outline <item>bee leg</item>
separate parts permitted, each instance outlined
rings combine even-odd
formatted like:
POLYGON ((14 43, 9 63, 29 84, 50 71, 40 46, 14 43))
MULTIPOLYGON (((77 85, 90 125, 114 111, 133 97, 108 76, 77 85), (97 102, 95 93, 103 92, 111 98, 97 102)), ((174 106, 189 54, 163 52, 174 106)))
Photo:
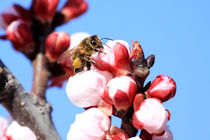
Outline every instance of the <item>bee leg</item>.
POLYGON ((80 68, 75 68, 74 71, 76 73, 80 72, 81 71, 80 68))
POLYGON ((84 59, 88 62, 95 64, 96 64, 96 62, 92 60, 88 57, 84 56, 84 59))
POLYGON ((74 72, 76 73, 81 72, 84 68, 85 67, 81 67, 79 68, 74 68, 74 72))
POLYGON ((100 65, 95 62, 95 61, 90 59, 90 58, 85 56, 84 59, 85 59, 87 63, 86 64, 86 68, 87 66, 88 70, 90 70, 91 64, 92 62, 92 64, 100 66, 100 65))
POLYGON ((96 64, 97 64, 94 60, 90 60, 91 63, 96 64))

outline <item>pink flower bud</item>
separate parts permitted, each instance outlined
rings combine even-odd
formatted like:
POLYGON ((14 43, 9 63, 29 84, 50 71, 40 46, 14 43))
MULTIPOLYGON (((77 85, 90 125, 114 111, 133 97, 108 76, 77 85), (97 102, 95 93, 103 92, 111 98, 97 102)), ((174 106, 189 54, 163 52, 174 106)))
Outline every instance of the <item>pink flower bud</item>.
POLYGON ((67 136, 67 140, 104 140, 106 132, 109 130, 110 124, 110 119, 98 109, 96 108, 92 108, 90 109, 89 109, 83 113, 79 114, 76 115, 76 119, 74 123, 71 126, 67 136))
POLYGON ((1 28, 6 29, 8 25, 9 25, 14 21, 18 19, 27 20, 31 19, 30 18, 30 12, 19 5, 15 4, 12 5, 8 8, 1 12, 0 17, 0 27, 3 27, 1 28))
POLYGON ((135 128, 140 129, 144 129, 151 134, 159 134, 163 133, 165 126, 168 120, 168 114, 165 110, 165 109, 161 103, 156 99, 149 98, 149 99, 144 100, 144 102, 140 105, 139 110, 135 111, 134 115, 133 116, 133 124, 135 128))
POLYGON ((5 135, 7 127, 8 127, 8 121, 5 119, 1 117, 0 118, 0 140, 7 140, 5 135))
POLYGON ((47 38, 45 42, 45 53, 48 58, 51 62, 53 62, 57 61, 57 60, 62 53, 66 51, 69 47, 70 43, 70 38, 68 34, 64 32, 52 32, 47 38))
POLYGON ((155 80, 152 83, 147 92, 148 96, 151 97, 155 97, 159 99, 163 102, 166 101, 175 96, 176 90, 176 85, 175 81, 171 78, 167 76, 160 75, 158 76, 157 76, 155 80))
POLYGON ((24 126, 20 126, 16 121, 13 121, 9 126, 7 129, 6 133, 7 137, 11 138, 13 140, 37 140, 35 135, 34 134, 29 128, 24 126))
POLYGON ((33 0, 32 8, 36 18, 37 18, 42 22, 47 22, 45 21, 51 22, 56 12, 59 0, 33 0))
POLYGON ((137 86, 135 81, 130 77, 126 76, 119 76, 121 77, 116 77, 108 82, 104 91, 104 94, 103 99, 110 104, 114 105, 117 110, 123 110, 126 112, 128 108, 132 105, 132 102, 137 90, 137 86))
POLYGON ((127 42, 121 40, 117 40, 115 41, 109 41, 105 46, 104 44, 104 48, 103 52, 105 53, 99 53, 92 55, 92 59, 99 65, 95 65, 98 69, 105 70, 110 72, 114 74, 115 76, 119 76, 126 75, 131 72, 129 56, 130 54, 130 48, 127 42))
POLYGON ((64 6, 61 10, 61 12, 64 16, 65 18, 65 22, 69 21, 70 20, 79 16, 87 11, 88 7, 88 5, 86 1, 82 0, 67 0, 66 4, 64 6))
POLYGON ((80 107, 84 107, 97 106, 100 102, 101 98, 103 94, 106 82, 112 78, 112 75, 108 72, 91 69, 91 70, 85 72, 81 72, 69 78, 69 80, 66 87, 66 91, 69 98, 72 102, 74 104, 80 107))
POLYGON ((126 140, 143 140, 138 136, 134 136, 136 137, 132 137, 126 140))
POLYGON ((19 51, 29 52, 33 51, 34 48, 33 43, 32 32, 30 28, 30 25, 27 23, 21 20, 18 20, 14 21, 8 26, 6 31, 7 33, 7 39, 11 41, 15 49, 19 51))

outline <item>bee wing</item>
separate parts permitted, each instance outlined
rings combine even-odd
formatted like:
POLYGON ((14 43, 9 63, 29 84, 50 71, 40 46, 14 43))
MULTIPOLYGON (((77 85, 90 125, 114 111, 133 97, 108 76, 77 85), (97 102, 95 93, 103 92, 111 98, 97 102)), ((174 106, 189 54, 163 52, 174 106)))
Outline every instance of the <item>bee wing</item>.
POLYGON ((59 64, 63 62, 73 55, 78 49, 76 48, 71 49, 66 51, 62 54, 60 54, 62 55, 58 58, 57 63, 59 63, 59 64))

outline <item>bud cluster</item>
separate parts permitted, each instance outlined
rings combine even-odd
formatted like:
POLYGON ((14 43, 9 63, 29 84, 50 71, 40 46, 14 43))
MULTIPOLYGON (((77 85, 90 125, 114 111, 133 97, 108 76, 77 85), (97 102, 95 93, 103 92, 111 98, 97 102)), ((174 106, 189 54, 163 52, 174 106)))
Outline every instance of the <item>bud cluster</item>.
MULTIPOLYGON (((71 126, 67 138, 69 140, 102 140, 106 139, 111 140, 146 140, 153 139, 172 140, 173 137, 166 123, 170 120, 170 112, 164 108, 162 103, 174 97, 176 92, 176 84, 172 78, 162 75, 157 76, 152 83, 144 84, 145 81, 155 60, 155 56, 151 55, 145 58, 143 50, 137 41, 133 42, 133 46, 131 51, 129 44, 122 40, 109 41, 104 46, 102 52, 96 53, 92 55, 90 60, 93 64, 90 70, 85 69, 76 74, 72 65, 72 58, 67 59, 58 65, 56 62, 62 53, 78 44, 74 42, 74 35, 70 36, 64 32, 54 32, 55 27, 65 23, 83 14, 88 8, 87 2, 83 0, 67 0, 64 6, 59 10, 57 10, 59 0, 33 0, 32 5, 30 9, 26 9, 19 5, 15 4, 0 13, 0 26, 6 30, 5 38, 11 41, 15 50, 22 52, 33 61, 38 54, 42 53, 47 61, 46 66, 50 74, 51 81, 50 86, 61 86, 64 81, 69 78, 66 88, 67 95, 71 102, 77 106, 85 109, 86 111, 76 116, 75 122, 71 126), (111 119, 113 115, 122 119, 122 129, 111 124, 111 119), (134 130, 141 129, 141 136, 136 136, 127 132, 134 130)), ((29 128, 20 126, 17 122, 13 121, 10 125, 6 120, 0 118, 0 139, 7 140, 13 139, 15 140, 20 138, 35 140, 36 138, 29 128)), ((87 37, 85 33, 81 36, 87 37)))
POLYGON ((37 54, 40 53, 44 54, 48 61, 47 60, 49 70, 52 74, 51 77, 50 86, 62 86, 63 81, 67 80, 69 76, 74 75, 73 67, 66 63, 59 65, 56 62, 60 55, 68 49, 70 45, 70 37, 67 33, 63 32, 56 32, 54 31, 56 27, 69 21, 74 18, 78 17, 87 11, 88 6, 86 1, 82 0, 66 0, 66 2, 62 8, 58 10, 59 0, 33 0, 30 9, 26 9, 20 5, 14 4, 4 10, 0 13, 0 27, 6 31, 5 35, 0 36, 1 39, 9 40, 12 44, 14 49, 21 52, 25 55, 32 61, 36 58, 37 54))
POLYGON ((19 125, 16 121, 8 121, 7 119, 0 117, 0 139, 3 140, 37 140, 36 136, 34 134, 28 127, 19 125))
POLYGON ((76 121, 72 124, 68 134, 68 140, 84 139, 91 140, 102 140, 106 139, 115 140, 127 140, 128 138, 131 140, 140 140, 157 139, 170 140, 174 138, 168 127, 167 123, 170 118, 170 114, 168 110, 164 108, 162 103, 174 97, 176 90, 176 85, 173 79, 167 76, 159 75, 155 79, 151 84, 144 86, 144 82, 149 73, 149 68, 151 68, 154 63, 154 54, 145 59, 143 51, 138 42, 133 42, 133 48, 131 51, 127 42, 120 40, 115 41, 108 41, 108 43, 104 45, 103 53, 94 53, 91 58, 95 63, 91 68, 91 70, 84 70, 70 77, 66 87, 66 91, 69 98, 72 103, 79 107, 85 108, 87 110, 76 117, 76 121), (115 126, 111 125, 111 120, 112 114, 122 119, 127 116, 132 127, 142 130, 141 135, 135 137, 128 134, 125 129, 121 129, 115 126))

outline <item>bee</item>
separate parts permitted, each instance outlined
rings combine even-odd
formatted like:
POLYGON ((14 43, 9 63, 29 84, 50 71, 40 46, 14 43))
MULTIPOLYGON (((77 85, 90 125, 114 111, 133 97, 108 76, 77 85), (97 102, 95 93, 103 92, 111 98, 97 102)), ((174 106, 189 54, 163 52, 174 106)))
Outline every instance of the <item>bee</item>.
POLYGON ((85 66, 89 70, 90 70, 91 64, 96 64, 96 62, 90 59, 92 54, 97 52, 101 53, 105 53, 101 50, 103 49, 103 45, 100 38, 96 35, 94 35, 89 37, 88 37, 81 41, 79 45, 74 47, 74 48, 67 51, 62 54, 59 58, 57 62, 60 63, 64 62, 65 61, 71 57, 72 57, 72 65, 74 69, 74 72, 77 73, 83 70, 85 66))

